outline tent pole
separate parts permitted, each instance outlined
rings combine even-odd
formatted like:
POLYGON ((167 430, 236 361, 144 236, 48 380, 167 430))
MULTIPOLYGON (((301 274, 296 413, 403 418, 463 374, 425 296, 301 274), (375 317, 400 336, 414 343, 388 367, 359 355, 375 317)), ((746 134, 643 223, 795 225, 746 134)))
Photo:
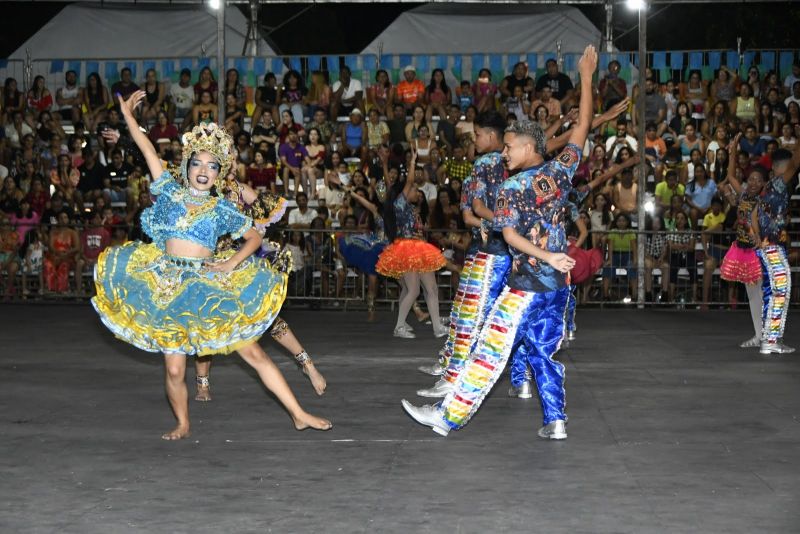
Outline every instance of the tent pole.
POLYGON ((224 123, 225 111, 225 86, 226 82, 225 73, 225 17, 226 3, 224 0, 220 2, 220 6, 217 12, 217 67, 218 72, 217 76, 218 90, 218 122, 224 123))
POLYGON ((243 55, 253 57, 257 57, 259 54, 259 36, 258 27, 259 5, 259 0, 250 0, 250 17, 248 25, 248 32, 243 51, 243 55))
POLYGON ((613 51, 613 0, 606 0, 605 5, 606 18, 605 39, 606 51, 609 53, 613 51))

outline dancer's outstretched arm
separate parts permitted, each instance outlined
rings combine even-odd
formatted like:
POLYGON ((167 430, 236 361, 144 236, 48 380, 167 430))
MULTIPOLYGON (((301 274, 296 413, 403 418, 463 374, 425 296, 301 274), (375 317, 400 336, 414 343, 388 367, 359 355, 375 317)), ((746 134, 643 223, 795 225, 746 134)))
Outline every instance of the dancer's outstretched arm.
POLYGON ((151 176, 155 181, 164 171, 161 161, 155 149, 150 141, 140 128, 134 116, 133 112, 138 105, 142 102, 146 95, 145 91, 141 90, 135 92, 126 99, 119 98, 121 111, 129 130, 131 137, 141 151, 150 172, 151 176))

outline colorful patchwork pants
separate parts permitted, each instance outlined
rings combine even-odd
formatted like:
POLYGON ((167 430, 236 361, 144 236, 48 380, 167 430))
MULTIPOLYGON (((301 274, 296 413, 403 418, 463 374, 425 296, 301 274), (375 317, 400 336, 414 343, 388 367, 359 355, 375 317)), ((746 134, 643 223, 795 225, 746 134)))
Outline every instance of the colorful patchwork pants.
POLYGON ((451 357, 453 353, 456 336, 456 328, 457 322, 465 292, 470 279, 470 275, 474 260, 476 254, 468 254, 465 259, 459 279, 459 284, 451 307, 449 329, 447 338, 444 346, 439 353, 439 363, 442 368, 447 368, 451 357))
POLYGON ((763 282, 762 287, 764 298, 762 335, 762 342, 771 343, 777 343, 783 336, 788 313, 791 287, 791 275, 789 263, 785 250, 782 246, 772 244, 757 251, 763 267, 763 282))
POLYGON ((565 420, 564 366, 552 358, 559 348, 565 332, 565 313, 569 291, 568 287, 544 293, 529 292, 505 287, 492 308, 481 330, 471 358, 457 379, 454 390, 446 396, 441 405, 443 419, 451 428, 458 429, 465 425, 479 408, 483 400, 501 375, 512 352, 517 351, 531 367, 539 392, 545 425, 555 420, 565 420))
POLYGON ((462 297, 457 314, 451 315, 450 329, 455 334, 451 354, 443 378, 449 382, 455 383, 469 358, 484 322, 495 301, 504 288, 511 263, 511 257, 507 255, 497 255, 479 251, 473 259, 469 275, 463 282, 463 293, 461 282, 459 287, 462 297))

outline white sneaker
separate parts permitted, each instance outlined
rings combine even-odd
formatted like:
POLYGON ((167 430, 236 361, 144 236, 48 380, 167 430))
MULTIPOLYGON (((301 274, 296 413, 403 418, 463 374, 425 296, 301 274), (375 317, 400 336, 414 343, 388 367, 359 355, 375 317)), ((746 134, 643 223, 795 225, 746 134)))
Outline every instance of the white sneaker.
POLYGON ((423 425, 431 427, 433 431, 442 436, 447 436, 451 428, 445 423, 439 410, 434 405, 424 405, 420 407, 416 407, 411 404, 407 400, 403 399, 401 403, 404 409, 414 420, 423 425))
POLYGON ((752 348, 759 347, 761 342, 760 340, 760 336, 754 336, 748 340, 745 341, 740 344, 740 348, 752 348))
POLYGON ((409 324, 410 323, 404 322, 402 326, 404 328, 410 332, 413 332, 414 330, 412 326, 409 324))
POLYGON ((432 388, 417 390, 417 396, 431 398, 443 398, 454 389, 454 384, 444 379, 439 379, 432 388))
POLYGON ((414 333, 405 328, 401 326, 402 327, 395 328, 393 333, 394 337, 404 338, 408 339, 412 339, 416 337, 414 333))
POLYGON ((438 361, 436 363, 429 365, 424 365, 417 368, 420 372, 433 376, 441 376, 444 374, 445 370, 438 361))
POLYGON ((448 335, 449 331, 449 327, 444 325, 445 324, 440 324, 439 328, 435 327, 433 329, 434 336, 437 338, 440 338, 448 335))

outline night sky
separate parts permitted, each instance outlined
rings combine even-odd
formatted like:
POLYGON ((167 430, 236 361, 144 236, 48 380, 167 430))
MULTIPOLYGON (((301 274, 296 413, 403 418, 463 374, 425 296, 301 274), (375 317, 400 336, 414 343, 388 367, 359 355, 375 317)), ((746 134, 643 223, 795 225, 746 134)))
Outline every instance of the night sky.
MULTIPOLYGON (((797 29, 800 25, 800 8, 797 2, 746 4, 717 3, 672 5, 657 4, 650 9, 657 14, 648 21, 648 48, 652 50, 686 49, 735 49, 737 36, 743 37, 743 46, 751 48, 797 48, 797 29)), ((267 37, 284 54, 357 53, 401 13, 420 4, 323 4, 314 5, 287 3, 262 5, 261 19, 266 26, 275 27, 301 11, 306 11, 267 37)), ((2 2, 3 19, 14 23, 5 25, 0 42, 0 57, 6 57, 67 4, 52 2, 2 2)), ((616 6, 615 11, 615 37, 635 27, 636 15, 626 10, 624 6, 616 6)), ((604 28, 605 14, 602 6, 578 6, 600 30, 604 28)), ((622 50, 637 49, 637 33, 635 29, 614 43, 622 50)))

